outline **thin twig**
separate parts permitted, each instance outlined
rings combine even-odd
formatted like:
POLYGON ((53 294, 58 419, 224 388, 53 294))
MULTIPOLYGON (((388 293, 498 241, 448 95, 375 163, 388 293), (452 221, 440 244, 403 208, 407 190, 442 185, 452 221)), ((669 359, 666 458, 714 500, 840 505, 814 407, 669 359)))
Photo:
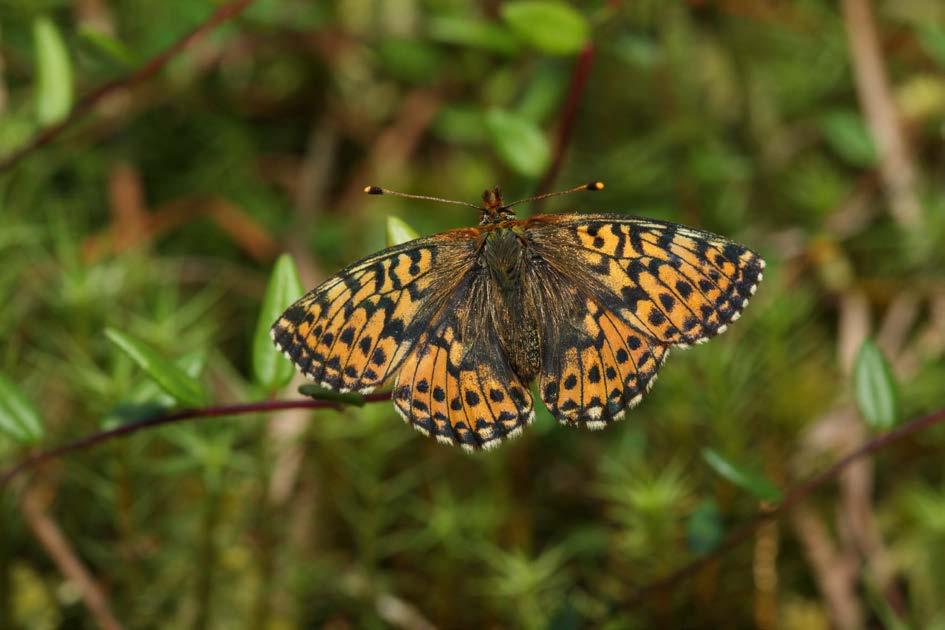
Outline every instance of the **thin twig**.
MULTIPOLYGON (((0 477, 0 489, 21 473, 38 466, 50 460, 78 451, 90 448, 110 440, 132 434, 148 428, 180 422, 186 420, 271 412, 292 409, 310 409, 337 408, 340 403, 333 401, 309 400, 290 400, 286 401, 267 401, 181 410, 170 414, 163 414, 126 424, 107 430, 91 434, 64 445, 35 454, 6 470, 0 477)), ((369 403, 390 399, 390 391, 364 395, 364 402, 369 403)))
POLYGON ((243 12, 255 0, 234 0, 219 8, 203 22, 130 74, 112 80, 103 84, 79 100, 64 119, 41 130, 26 144, 0 159, 0 173, 8 170, 25 157, 53 141, 60 133, 87 114, 102 100, 111 94, 152 77, 180 53, 217 26, 243 12))
POLYGON ((751 539, 758 528, 765 523, 782 515, 822 486, 838 477, 841 472, 858 459, 874 453, 891 444, 945 421, 945 408, 928 415, 914 419, 889 432, 874 437, 818 474, 791 489, 781 503, 757 515, 751 520, 735 529, 725 540, 712 551, 696 559, 672 573, 648 584, 633 594, 627 601, 632 604, 641 602, 651 593, 668 589, 698 573, 704 566, 718 559, 732 549, 751 539))

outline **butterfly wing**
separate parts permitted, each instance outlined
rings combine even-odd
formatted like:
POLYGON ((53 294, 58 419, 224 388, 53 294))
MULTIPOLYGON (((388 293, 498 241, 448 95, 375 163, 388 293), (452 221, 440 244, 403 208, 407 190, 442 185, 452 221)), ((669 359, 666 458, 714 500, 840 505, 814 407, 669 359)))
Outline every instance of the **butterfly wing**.
POLYGON ((761 280, 765 264, 762 258, 748 248, 711 233, 661 221, 617 215, 539 215, 528 222, 527 231, 537 253, 563 275, 583 284, 604 308, 611 310, 622 320, 657 343, 683 346, 703 342, 726 329, 727 325, 738 318, 761 280))
POLYGON ((549 410, 562 424, 599 429, 622 417, 625 410, 636 405, 652 385, 668 353, 668 347, 639 332, 593 298, 587 297, 581 306, 577 320, 570 326, 561 326, 557 339, 547 341, 543 355, 539 386, 542 398, 549 410))
POLYGON ((563 281, 580 287, 569 322, 557 325, 553 333, 545 335, 540 382, 541 396, 551 412, 564 424, 601 428, 621 417, 626 408, 634 406, 650 388, 671 346, 687 346, 723 332, 729 323, 737 319, 762 278, 763 260, 751 250, 713 234, 659 221, 615 215, 539 215, 525 225, 532 249, 563 281))
POLYGON ((457 230, 415 240, 380 252, 352 264, 299 299, 271 327, 273 341, 307 378, 331 389, 367 393, 383 383, 392 375, 441 308, 475 260, 476 230, 457 230))
POLYGON ((457 300, 443 311, 441 319, 424 332, 403 363, 393 390, 393 399, 397 409, 404 419, 425 435, 431 435, 441 442, 459 445, 468 450, 487 449, 498 445, 502 439, 516 436, 534 419, 533 402, 527 387, 516 376, 503 353, 494 328, 487 323, 481 303, 469 298, 478 295, 474 288, 470 293, 464 288, 457 292, 457 300))

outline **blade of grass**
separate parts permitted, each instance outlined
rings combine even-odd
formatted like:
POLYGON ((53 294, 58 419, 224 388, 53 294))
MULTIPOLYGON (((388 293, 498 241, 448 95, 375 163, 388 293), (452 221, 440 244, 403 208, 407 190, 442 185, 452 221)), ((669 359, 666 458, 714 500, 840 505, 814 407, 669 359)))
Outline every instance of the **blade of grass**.
POLYGON ((20 390, 15 384, 0 375, 0 430, 16 441, 23 444, 31 444, 40 440, 44 434, 42 422, 39 414, 35 407, 20 390))
POLYGON ((142 342, 114 329, 108 328, 105 333, 109 340, 125 352, 136 363, 167 393, 181 403, 194 406, 200 406, 205 400, 205 395, 202 387, 198 381, 190 377, 187 373, 172 362, 164 358, 155 350, 142 342))

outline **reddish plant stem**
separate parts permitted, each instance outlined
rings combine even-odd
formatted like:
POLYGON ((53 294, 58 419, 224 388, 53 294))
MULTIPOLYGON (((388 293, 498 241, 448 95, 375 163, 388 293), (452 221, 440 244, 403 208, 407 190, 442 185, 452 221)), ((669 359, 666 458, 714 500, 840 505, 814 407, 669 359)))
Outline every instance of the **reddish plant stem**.
MULTIPOLYGON (((34 454, 3 472, 0 476, 0 489, 21 473, 39 466, 48 461, 74 452, 90 448, 110 440, 132 434, 145 429, 171 424, 187 420, 279 411, 293 409, 311 409, 338 408, 342 403, 332 401, 316 400, 291 400, 287 401, 267 401, 182 410, 168 414, 163 414, 85 436, 67 444, 34 454)), ((390 392, 381 392, 364 396, 366 404, 390 399, 390 392)))
MULTIPOLYGON (((548 192, 554 183, 563 164, 565 154, 571 138, 576 121, 578 111, 586 86, 594 60, 595 50, 593 43, 588 42, 577 58, 571 78, 565 103, 562 108, 560 123, 552 155, 552 162, 539 183, 536 194, 548 192)), ((535 205, 536 210, 540 208, 542 202, 538 201, 535 205)))
POLYGON ((818 474, 792 488, 781 503, 757 515, 751 520, 738 527, 720 544, 710 552, 694 560, 676 571, 645 586, 636 592, 629 598, 628 603, 633 604, 640 603, 649 595, 657 591, 664 591, 693 576, 709 563, 718 559, 728 551, 753 538, 757 529, 767 522, 781 516, 819 488, 838 477, 845 468, 857 460, 881 450, 891 444, 945 421, 945 409, 941 409, 928 415, 914 419, 889 432, 877 436, 869 440, 818 474))
POLYGON ((219 8, 203 22, 130 74, 107 82, 87 94, 78 101, 64 119, 41 130, 26 144, 0 159, 0 172, 7 171, 30 154, 50 143, 67 128, 83 117, 103 99, 111 94, 141 82, 153 76, 184 50, 217 26, 243 12, 255 0, 234 0, 219 8))

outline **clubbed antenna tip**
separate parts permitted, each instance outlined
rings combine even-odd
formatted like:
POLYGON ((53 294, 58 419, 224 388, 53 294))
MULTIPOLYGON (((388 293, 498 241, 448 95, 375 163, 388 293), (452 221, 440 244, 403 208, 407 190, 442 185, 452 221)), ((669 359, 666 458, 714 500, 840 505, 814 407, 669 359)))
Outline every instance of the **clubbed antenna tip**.
POLYGON ((504 207, 507 208, 524 203, 527 203, 544 199, 551 197, 585 191, 600 191, 605 187, 602 181, 594 181, 569 189, 561 191, 541 194, 514 202, 504 207))
POLYGON ((423 195, 416 195, 403 193, 376 186, 368 186, 364 188, 364 192, 371 195, 390 195, 409 199, 426 200, 450 204, 460 205, 479 209, 480 207, 476 205, 464 202, 423 195))

